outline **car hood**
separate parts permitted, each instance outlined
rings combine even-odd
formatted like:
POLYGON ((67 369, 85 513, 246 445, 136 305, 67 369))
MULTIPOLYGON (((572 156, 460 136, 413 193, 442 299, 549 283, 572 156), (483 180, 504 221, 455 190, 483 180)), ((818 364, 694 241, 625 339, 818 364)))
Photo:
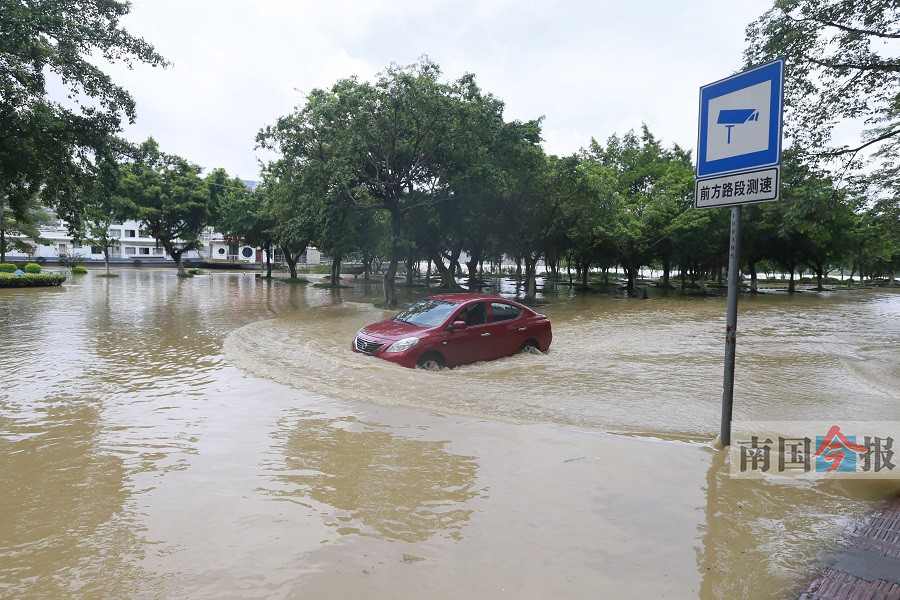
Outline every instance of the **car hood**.
POLYGON ((417 337, 427 329, 424 328, 390 319, 383 321, 368 325, 359 331, 359 335, 377 339, 388 340, 395 340, 413 336, 417 337))

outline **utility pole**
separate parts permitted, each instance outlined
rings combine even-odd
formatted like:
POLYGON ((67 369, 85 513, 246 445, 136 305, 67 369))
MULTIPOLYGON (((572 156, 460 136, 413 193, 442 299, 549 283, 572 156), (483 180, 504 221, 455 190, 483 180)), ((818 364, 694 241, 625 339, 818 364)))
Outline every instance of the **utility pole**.
POLYGON ((725 447, 730 446, 735 362, 736 352, 736 341, 740 264, 741 234, 742 205, 731 206, 731 223, 729 249, 729 263, 727 297, 725 359, 724 367, 722 409, 720 437, 722 443, 725 447))

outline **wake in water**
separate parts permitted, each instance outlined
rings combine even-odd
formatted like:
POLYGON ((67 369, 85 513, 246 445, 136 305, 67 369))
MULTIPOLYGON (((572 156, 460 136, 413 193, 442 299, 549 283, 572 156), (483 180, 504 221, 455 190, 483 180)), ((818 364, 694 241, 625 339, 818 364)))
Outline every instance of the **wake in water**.
MULTIPOLYGON (((549 423, 603 430, 703 438, 715 436, 719 422, 723 355, 721 302, 670 300, 648 302, 577 298, 558 302, 543 308, 553 321, 554 341, 548 354, 517 356, 436 372, 408 369, 350 350, 357 329, 392 315, 365 303, 343 302, 304 308, 275 319, 250 324, 233 332, 224 343, 227 358, 255 375, 336 398, 518 422, 549 423)), ((746 303, 740 322, 735 395, 735 418, 746 420, 900 420, 897 396, 900 368, 893 346, 897 336, 893 295, 867 302, 803 299, 817 304, 782 306, 784 299, 759 299, 746 303), (813 317, 818 327, 808 327, 813 317)))

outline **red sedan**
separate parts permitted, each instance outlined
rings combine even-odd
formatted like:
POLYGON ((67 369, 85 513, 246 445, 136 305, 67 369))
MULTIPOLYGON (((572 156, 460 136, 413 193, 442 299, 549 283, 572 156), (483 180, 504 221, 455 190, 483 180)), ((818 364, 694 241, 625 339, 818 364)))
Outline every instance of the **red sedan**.
POLYGON ((428 297, 414 304, 393 318, 366 326, 357 333, 351 349, 355 351, 378 357, 410 368, 417 367, 433 370, 513 355, 520 351, 547 351, 552 339, 551 325, 548 318, 517 302, 500 297, 475 294, 441 294, 428 297))

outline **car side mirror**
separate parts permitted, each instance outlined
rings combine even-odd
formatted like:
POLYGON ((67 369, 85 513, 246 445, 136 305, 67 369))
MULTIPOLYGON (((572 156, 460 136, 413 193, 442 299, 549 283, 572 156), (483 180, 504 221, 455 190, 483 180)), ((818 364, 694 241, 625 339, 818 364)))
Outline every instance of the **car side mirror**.
POLYGON ((454 330, 461 330, 466 329, 467 325, 468 324, 464 321, 460 320, 453 322, 451 328, 454 330))

